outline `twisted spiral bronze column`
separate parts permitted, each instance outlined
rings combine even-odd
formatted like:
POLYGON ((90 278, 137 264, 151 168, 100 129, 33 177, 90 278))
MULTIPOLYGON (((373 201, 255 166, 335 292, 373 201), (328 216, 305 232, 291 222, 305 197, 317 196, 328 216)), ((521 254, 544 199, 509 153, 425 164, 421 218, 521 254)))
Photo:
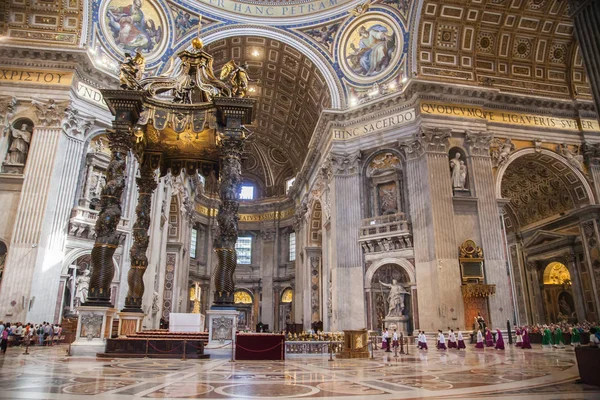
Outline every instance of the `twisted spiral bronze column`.
POLYGON ((241 157, 244 146, 243 136, 238 135, 224 136, 219 145, 221 162, 220 167, 220 182, 219 193, 221 201, 217 216, 218 230, 213 243, 217 257, 218 263, 213 275, 215 285, 214 306, 219 307, 234 306, 234 293, 235 287, 234 276, 237 260, 235 245, 238 235, 238 220, 239 194, 241 182, 241 157))
POLYGON ((96 239, 91 255, 92 264, 88 296, 84 306, 93 306, 112 307, 111 300, 111 290, 110 285, 114 275, 113 256, 119 244, 120 234, 116 231, 121 217, 121 199, 125 184, 125 172, 127 155, 131 147, 131 142, 128 123, 114 123, 115 130, 107 131, 111 153, 111 159, 107 168, 106 184, 102 190, 100 201, 100 211, 95 225, 96 239))
POLYGON ((146 254, 149 243, 149 238, 148 231, 151 220, 150 215, 152 204, 152 195, 157 186, 154 170, 151 168, 149 158, 145 158, 140 167, 140 177, 136 179, 138 190, 138 202, 136 208, 136 221, 133 227, 133 234, 134 242, 130 250, 131 265, 128 274, 128 292, 125 301, 125 308, 121 311, 128 312, 142 312, 142 300, 145 288, 144 286, 143 277, 148 265, 148 259, 146 254))

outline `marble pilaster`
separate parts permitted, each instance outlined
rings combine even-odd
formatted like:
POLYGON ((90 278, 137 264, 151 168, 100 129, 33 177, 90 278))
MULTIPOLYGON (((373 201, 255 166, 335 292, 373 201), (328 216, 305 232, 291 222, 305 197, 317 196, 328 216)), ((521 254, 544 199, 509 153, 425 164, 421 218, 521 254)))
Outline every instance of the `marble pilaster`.
POLYGON ((361 329, 366 327, 366 315, 364 293, 362 252, 358 241, 361 221, 360 186, 360 153, 348 154, 341 154, 331 153, 328 158, 330 170, 331 217, 332 247, 332 291, 333 321, 331 329, 335 331, 354 329, 361 329))
POLYGON ((450 129, 432 128, 423 128, 413 139, 402 147, 406 157, 408 190, 415 256, 416 280, 419 286, 418 292, 419 326, 414 328, 430 331, 449 326, 465 327, 464 306, 461 291, 461 280, 458 259, 458 248, 455 242, 453 200, 448 157, 450 129))
POLYGON ((591 288, 592 286, 594 300, 593 305, 595 309, 596 315, 600 315, 600 248, 598 222, 596 219, 589 219, 581 222, 580 226, 584 247, 585 258, 588 275, 592 281, 591 288))
POLYGON ((573 287, 573 293, 575 309, 576 314, 579 321, 587 320, 586 315, 584 301, 584 290, 576 260, 577 258, 575 252, 569 252, 564 255, 564 257, 568 264, 568 268, 570 273, 573 287))
POLYGON ((597 201, 600 199, 600 143, 591 143, 587 142, 582 146, 585 161, 593 184, 594 191, 597 201))
POLYGON ((268 325, 272 330, 275 326, 275 309, 273 296, 270 295, 273 291, 273 279, 276 266, 276 262, 278 251, 277 229, 267 228, 262 231, 262 254, 261 277, 262 294, 261 309, 261 319, 258 321, 268 325))
POLYGON ((78 176, 72 172, 79 169, 80 156, 83 150, 83 139, 91 124, 89 120, 81 118, 68 111, 65 120, 70 124, 63 124, 64 108, 50 100, 45 102, 37 102, 37 110, 40 123, 34 127, 27 163, 25 167, 22 191, 16 213, 14 227, 0 294, 0 302, 3 306, 0 315, 13 321, 44 320, 53 321, 60 281, 54 278, 59 275, 64 255, 63 249, 66 238, 64 221, 68 220, 70 211, 74 201, 75 192, 78 176))
POLYGON ((466 139, 469 146, 471 162, 471 172, 474 183, 476 196, 478 200, 478 214, 485 261, 485 275, 486 283, 496 285, 496 294, 489 297, 490 321, 492 327, 504 327, 507 320, 513 321, 514 313, 513 297, 509 272, 506 256, 505 245, 497 200, 495 194, 495 183, 492 171, 492 162, 489 152, 492 135, 485 132, 468 132, 466 139))

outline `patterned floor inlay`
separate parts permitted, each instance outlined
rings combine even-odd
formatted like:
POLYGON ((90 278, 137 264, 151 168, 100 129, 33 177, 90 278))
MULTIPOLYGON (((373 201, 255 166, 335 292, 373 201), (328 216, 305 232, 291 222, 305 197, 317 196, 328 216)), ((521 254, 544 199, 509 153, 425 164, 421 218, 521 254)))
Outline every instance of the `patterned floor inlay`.
POLYGON ((208 360, 98 359, 87 357, 66 357, 65 347, 60 346, 52 348, 31 348, 31 355, 23 355, 20 349, 9 348, 7 354, 0 357, 0 398, 58 400, 97 399, 125 400, 134 399, 232 399, 236 398, 257 399, 294 398, 395 400, 400 399, 475 399, 479 398, 544 399, 600 399, 600 388, 576 383, 578 375, 573 349, 548 350, 536 349, 529 351, 512 348, 502 351, 486 350, 413 352, 409 355, 394 356, 376 350, 374 359, 328 360, 327 354, 322 357, 293 355, 285 361, 231 362, 228 356, 230 349, 212 350, 215 356, 208 360))

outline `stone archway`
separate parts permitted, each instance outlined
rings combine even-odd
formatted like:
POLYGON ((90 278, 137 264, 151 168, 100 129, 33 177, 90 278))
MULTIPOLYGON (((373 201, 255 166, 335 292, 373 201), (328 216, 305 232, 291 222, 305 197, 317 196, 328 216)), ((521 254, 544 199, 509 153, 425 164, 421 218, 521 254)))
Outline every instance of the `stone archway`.
POLYGON ((527 324, 556 321, 558 317, 557 290, 550 292, 543 281, 544 269, 548 262, 565 259, 573 276, 571 291, 580 318, 595 318, 595 310, 586 306, 584 314, 584 304, 593 304, 593 300, 583 299, 591 294, 590 281, 583 251, 578 243, 582 241, 580 230, 580 216, 588 206, 595 204, 592 188, 583 173, 583 167, 576 158, 568 159, 561 154, 575 154, 578 150, 572 146, 561 145, 556 147, 560 154, 544 148, 540 149, 528 148, 517 151, 497 170, 496 195, 505 201, 503 218, 506 229, 512 271, 511 278, 514 284, 515 301, 520 323, 527 324))
POLYGON ((414 268, 407 260, 399 259, 383 259, 370 267, 365 276, 365 287, 367 302, 367 317, 368 329, 375 330, 382 329, 384 324, 384 320, 388 313, 389 307, 388 301, 390 289, 387 285, 391 284, 395 280, 410 293, 404 296, 404 309, 402 314, 408 317, 409 324, 408 331, 412 332, 416 322, 415 318, 417 313, 416 294, 416 283, 414 280, 414 268))

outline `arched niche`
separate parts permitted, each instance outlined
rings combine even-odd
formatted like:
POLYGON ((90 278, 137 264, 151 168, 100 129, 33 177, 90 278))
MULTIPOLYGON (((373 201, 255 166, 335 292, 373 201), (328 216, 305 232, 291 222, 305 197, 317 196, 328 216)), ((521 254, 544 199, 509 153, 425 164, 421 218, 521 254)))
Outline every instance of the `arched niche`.
POLYGON ((450 177, 454 196, 461 196, 470 195, 470 174, 467 156, 465 151, 462 147, 455 146, 450 149, 448 153, 449 159, 449 163, 450 177))
POLYGON ((7 137, 8 141, 7 149, 3 159, 2 168, 2 173, 19 174, 23 174, 28 157, 32 138, 34 125, 33 121, 28 118, 17 118, 11 125, 8 131, 7 137))
POLYGON ((391 284, 394 280, 405 288, 410 293, 404 296, 404 307, 403 315, 408 317, 408 327, 410 332, 413 328, 414 312, 413 301, 411 288, 416 285, 414 272, 414 268, 410 262, 406 260, 394 259, 385 259, 379 261, 376 265, 372 265, 365 276, 365 283, 367 302, 367 314, 369 329, 377 330, 382 328, 384 320, 388 313, 388 299, 390 288, 383 284, 391 284))
POLYGON ((292 319, 293 293, 293 288, 288 286, 282 289, 279 293, 278 321, 278 327, 275 329, 282 330, 288 330, 288 324, 292 324, 292 319))
POLYGON ((571 273, 566 265, 558 261, 552 261, 547 264, 542 273, 543 293, 542 293, 544 305, 545 317, 547 323, 552 323, 566 321, 573 323, 577 321, 577 316, 574 301, 571 273))
POLYGON ((238 329, 242 330, 253 329, 254 321, 254 306, 255 298, 251 290, 244 288, 237 288, 234 293, 234 302, 236 310, 239 312, 238 317, 238 329))
POLYGON ((365 165, 365 178, 366 183, 367 203, 366 215, 370 217, 374 217, 386 215, 393 215, 405 212, 407 210, 404 180, 404 174, 402 166, 402 160, 399 154, 393 150, 382 150, 377 152, 368 159, 365 165))
POLYGON ((569 271, 567 267, 563 264, 559 262, 552 262, 547 265, 544 271, 543 276, 543 281, 544 285, 571 285, 571 276, 569 271))

